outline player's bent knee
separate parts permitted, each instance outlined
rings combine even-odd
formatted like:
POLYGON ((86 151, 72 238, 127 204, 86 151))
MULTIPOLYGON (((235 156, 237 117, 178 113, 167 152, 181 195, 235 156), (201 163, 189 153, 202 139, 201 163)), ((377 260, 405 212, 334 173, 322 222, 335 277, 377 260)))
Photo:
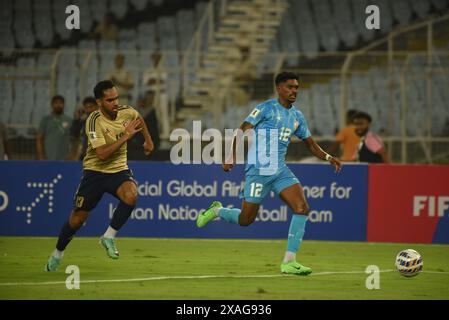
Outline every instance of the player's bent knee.
POLYGON ((80 229, 87 219, 88 215, 88 214, 83 212, 82 214, 72 213, 69 219, 69 224, 72 229, 76 230, 80 229))
POLYGON ((131 206, 135 206, 137 202, 137 196, 138 198, 137 192, 132 191, 128 191, 124 193, 121 200, 126 203, 126 204, 131 206))
POLYGON ((297 214, 308 215, 309 211, 310 213, 310 208, 307 203, 297 205, 294 209, 294 212, 297 214))

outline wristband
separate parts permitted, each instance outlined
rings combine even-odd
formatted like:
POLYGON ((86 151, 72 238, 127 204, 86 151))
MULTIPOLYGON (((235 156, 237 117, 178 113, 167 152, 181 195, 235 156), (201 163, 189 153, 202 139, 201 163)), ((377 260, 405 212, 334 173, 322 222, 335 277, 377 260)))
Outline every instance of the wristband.
POLYGON ((326 161, 330 161, 332 158, 332 156, 328 154, 327 153, 325 157, 326 161))

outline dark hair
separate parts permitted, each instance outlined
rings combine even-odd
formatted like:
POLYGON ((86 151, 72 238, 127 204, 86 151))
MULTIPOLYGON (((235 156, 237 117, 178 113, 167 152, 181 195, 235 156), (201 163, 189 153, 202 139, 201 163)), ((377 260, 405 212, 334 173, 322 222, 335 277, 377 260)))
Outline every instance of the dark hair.
POLYGON ((94 88, 94 95, 96 99, 100 99, 103 98, 104 94, 104 91, 112 88, 116 86, 114 84, 112 81, 108 80, 103 80, 105 81, 100 81, 94 88))
POLYGON ((351 122, 353 121, 354 117, 359 111, 354 109, 349 109, 351 110, 347 110, 346 115, 346 121, 351 122))
POLYGON ((353 120, 358 119, 365 119, 370 123, 372 122, 372 118, 369 114, 365 112, 360 111, 356 113, 352 118, 353 120))
POLYGON ((299 79, 298 75, 292 72, 290 72, 284 71, 276 75, 275 80, 275 82, 276 86, 288 80, 294 79, 299 81, 299 79))
POLYGON ((97 102, 96 104, 96 99, 94 97, 90 96, 84 98, 82 103, 83 105, 90 104, 95 104, 96 106, 97 102))
POLYGON ((51 100, 51 104, 52 104, 56 101, 58 101, 58 100, 63 102, 63 103, 65 102, 65 98, 61 95, 56 95, 54 96, 53 96, 51 100))

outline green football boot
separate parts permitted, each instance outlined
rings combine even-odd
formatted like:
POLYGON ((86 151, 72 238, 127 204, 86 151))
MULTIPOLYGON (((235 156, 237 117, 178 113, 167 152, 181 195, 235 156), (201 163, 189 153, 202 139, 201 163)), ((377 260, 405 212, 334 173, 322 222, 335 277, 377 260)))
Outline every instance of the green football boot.
POLYGON ((115 244, 115 240, 111 238, 107 238, 101 237, 100 239, 100 243, 106 250, 108 256, 112 259, 117 259, 119 258, 119 254, 118 249, 117 249, 115 244))
POLYGON ((53 256, 54 255, 51 255, 46 265, 45 270, 45 271, 49 272, 53 272, 56 271, 60 264, 61 259, 53 256))
POLYGON ((292 261, 288 263, 282 263, 280 268, 282 273, 288 274, 301 275, 307 275, 311 273, 312 273, 312 269, 308 267, 303 266, 297 262, 296 261, 292 261))
POLYGON ((198 216, 196 223, 197 227, 201 228, 205 226, 208 223, 218 217, 218 214, 216 214, 214 209, 216 208, 220 208, 222 207, 222 203, 218 201, 214 201, 209 207, 209 208, 200 214, 198 216))

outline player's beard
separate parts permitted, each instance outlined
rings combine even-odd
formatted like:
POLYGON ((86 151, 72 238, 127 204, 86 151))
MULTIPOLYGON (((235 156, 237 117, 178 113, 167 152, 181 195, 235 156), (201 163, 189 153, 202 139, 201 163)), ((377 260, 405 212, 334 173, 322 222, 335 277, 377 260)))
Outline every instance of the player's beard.
POLYGON ((106 108, 102 107, 102 111, 108 115, 112 120, 116 120, 115 119, 117 116, 118 111, 117 113, 117 111, 109 110, 106 108))

